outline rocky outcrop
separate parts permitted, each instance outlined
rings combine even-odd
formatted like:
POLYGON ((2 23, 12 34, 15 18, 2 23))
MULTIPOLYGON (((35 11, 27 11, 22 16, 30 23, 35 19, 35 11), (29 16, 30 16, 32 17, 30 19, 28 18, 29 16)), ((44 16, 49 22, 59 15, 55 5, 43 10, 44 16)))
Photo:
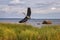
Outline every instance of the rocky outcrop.
POLYGON ((41 23, 44 24, 51 24, 53 23, 49 20, 45 20, 41 23))

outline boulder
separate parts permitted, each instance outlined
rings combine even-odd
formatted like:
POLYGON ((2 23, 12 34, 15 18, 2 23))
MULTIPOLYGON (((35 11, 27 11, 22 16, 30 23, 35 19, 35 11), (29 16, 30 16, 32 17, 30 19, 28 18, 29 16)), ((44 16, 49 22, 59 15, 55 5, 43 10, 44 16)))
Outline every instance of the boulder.
POLYGON ((45 20, 41 23, 44 24, 51 24, 53 23, 49 20, 45 20))

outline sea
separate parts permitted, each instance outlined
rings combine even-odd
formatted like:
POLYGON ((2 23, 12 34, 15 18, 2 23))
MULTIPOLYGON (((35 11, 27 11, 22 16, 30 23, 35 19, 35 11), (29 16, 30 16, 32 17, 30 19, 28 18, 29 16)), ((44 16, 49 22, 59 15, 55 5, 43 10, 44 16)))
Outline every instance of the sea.
MULTIPOLYGON (((43 21, 45 20, 49 20, 53 23, 51 24, 60 24, 60 19, 30 19, 25 23, 30 24, 34 26, 41 26, 43 21)), ((22 18, 0 18, 0 22, 3 23, 1 22, 8 23, 19 23, 20 20, 21 22, 22 18)))

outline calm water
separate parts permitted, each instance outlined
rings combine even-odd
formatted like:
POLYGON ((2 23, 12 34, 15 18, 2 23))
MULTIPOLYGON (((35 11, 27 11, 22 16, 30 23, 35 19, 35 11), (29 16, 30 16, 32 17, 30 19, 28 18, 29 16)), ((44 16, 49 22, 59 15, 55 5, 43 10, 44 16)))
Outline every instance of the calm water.
MULTIPOLYGON (((48 20, 52 21, 52 24, 60 24, 60 19, 31 19, 26 22, 29 23, 33 25, 39 25, 36 23, 39 23, 41 25, 44 20, 48 20)), ((23 19, 17 18, 0 18, 0 22, 7 22, 11 23, 9 22, 13 23, 17 23, 21 20, 23 19)))

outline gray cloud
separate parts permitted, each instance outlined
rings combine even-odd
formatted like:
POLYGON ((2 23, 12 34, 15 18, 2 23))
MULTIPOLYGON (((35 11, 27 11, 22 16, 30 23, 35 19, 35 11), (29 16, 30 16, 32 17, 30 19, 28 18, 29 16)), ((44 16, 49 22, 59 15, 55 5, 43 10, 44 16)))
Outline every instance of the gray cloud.
POLYGON ((52 18, 52 15, 54 15, 53 18, 55 18, 55 16, 56 16, 56 18, 59 18, 59 13, 60 13, 60 0, 19 0, 19 2, 17 1, 16 3, 11 3, 12 2, 12 0, 9 0, 9 1, 8 0, 0 0, 0 17, 22 17, 21 15, 23 15, 22 12, 25 12, 26 13, 26 10, 29 5, 32 8, 32 13, 34 18, 36 14, 38 16, 37 18, 46 18, 47 17, 49 18, 49 17, 52 18), (53 9, 53 8, 56 8, 56 9, 53 9), (59 13, 58 13, 59 12, 59 13), (40 15, 39 15, 40 14, 40 15), (56 14, 56 15, 55 14, 56 14), (45 15, 45 16, 44 16, 45 15), (50 15, 50 16, 49 16, 50 15))

